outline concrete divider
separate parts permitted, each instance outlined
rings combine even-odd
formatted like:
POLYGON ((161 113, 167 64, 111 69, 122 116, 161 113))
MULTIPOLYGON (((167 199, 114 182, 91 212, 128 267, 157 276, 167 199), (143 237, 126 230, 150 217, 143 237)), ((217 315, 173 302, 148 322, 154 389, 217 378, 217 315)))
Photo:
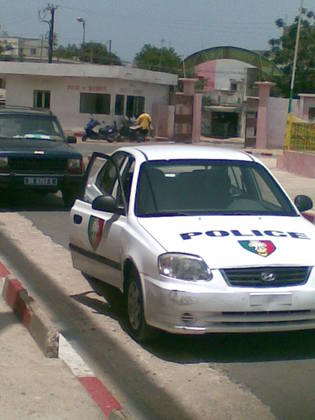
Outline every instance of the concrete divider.
POLYGON ((59 340, 59 332, 54 327, 44 312, 40 308, 36 302, 29 296, 27 291, 15 277, 9 274, 4 277, 4 282, 2 291, 2 295, 8 305, 12 308, 14 312, 28 330, 46 357, 53 358, 58 358, 59 340))

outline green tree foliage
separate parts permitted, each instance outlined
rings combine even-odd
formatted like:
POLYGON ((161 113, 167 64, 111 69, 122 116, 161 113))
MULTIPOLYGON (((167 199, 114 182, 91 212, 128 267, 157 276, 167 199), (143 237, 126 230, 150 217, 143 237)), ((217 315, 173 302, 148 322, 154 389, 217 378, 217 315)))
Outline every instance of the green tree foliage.
POLYGON ((110 65, 120 65, 121 61, 119 57, 113 53, 109 52, 105 44, 93 42, 89 42, 79 47, 70 44, 66 47, 60 46, 55 50, 55 56, 59 58, 75 60, 97 64, 110 65))
MULTIPOLYGON (((315 16, 314 12, 303 9, 302 13, 300 39, 298 53, 295 80, 294 94, 295 98, 299 93, 315 93, 315 16)), ((277 19, 275 23, 279 28, 282 28, 282 35, 277 39, 271 39, 269 43, 271 47, 267 57, 280 67, 284 74, 276 82, 279 92, 285 96, 289 96, 294 56, 296 38, 298 22, 297 16, 291 25, 286 25, 283 19, 277 19)))
POLYGON ((134 61, 137 66, 144 69, 164 72, 173 73, 178 75, 182 75, 182 61, 179 55, 175 51, 171 46, 171 48, 163 47, 159 48, 151 45, 152 44, 145 44, 140 51, 136 55, 134 61))

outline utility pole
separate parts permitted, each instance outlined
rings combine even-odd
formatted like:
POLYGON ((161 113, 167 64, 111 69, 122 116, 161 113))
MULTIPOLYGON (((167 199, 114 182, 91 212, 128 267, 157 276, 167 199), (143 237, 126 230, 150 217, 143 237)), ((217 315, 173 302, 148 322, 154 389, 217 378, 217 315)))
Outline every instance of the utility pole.
POLYGON ((291 78, 290 93, 289 100, 288 113, 290 113, 292 108, 292 102, 294 87, 296 68, 297 59, 299 44, 300 32, 301 24, 301 20, 303 9, 303 0, 301 0, 300 7, 298 23, 297 30, 295 48, 293 66, 291 78))
POLYGON ((49 43, 48 52, 48 62, 52 64, 53 53, 54 33, 54 29, 55 11, 58 7, 51 4, 47 4, 49 5, 42 11, 39 11, 39 19, 43 22, 47 23, 49 26, 48 45, 49 43), (50 15, 50 19, 48 21, 46 18, 47 13, 51 14, 50 15))

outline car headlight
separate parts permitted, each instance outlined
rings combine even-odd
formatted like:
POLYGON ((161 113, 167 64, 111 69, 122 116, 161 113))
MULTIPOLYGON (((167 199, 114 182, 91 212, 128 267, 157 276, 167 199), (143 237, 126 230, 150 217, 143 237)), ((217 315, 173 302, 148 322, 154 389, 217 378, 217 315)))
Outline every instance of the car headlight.
POLYGON ((196 281, 203 280, 208 281, 212 279, 212 275, 211 271, 205 262, 201 257, 193 255, 188 254, 174 253, 166 253, 158 256, 158 265, 159 273, 164 276, 177 279, 189 281, 196 281))
POLYGON ((0 157, 0 171, 3 172, 7 172, 8 170, 8 158, 6 157, 0 157))
POLYGON ((0 168, 4 168, 8 166, 8 157, 0 157, 0 168))
POLYGON ((80 173, 82 172, 82 168, 81 159, 73 158, 72 159, 68 159, 68 171, 72 173, 80 173))

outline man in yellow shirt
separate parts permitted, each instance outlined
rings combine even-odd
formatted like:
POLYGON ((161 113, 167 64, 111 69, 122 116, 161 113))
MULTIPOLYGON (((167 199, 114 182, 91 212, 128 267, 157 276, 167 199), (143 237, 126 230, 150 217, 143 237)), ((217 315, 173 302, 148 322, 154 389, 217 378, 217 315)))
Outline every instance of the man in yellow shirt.
POLYGON ((152 120, 151 116, 147 113, 143 112, 145 113, 140 114, 136 121, 138 125, 140 125, 141 128, 140 129, 141 133, 145 136, 147 136, 151 127, 152 121, 152 120))

